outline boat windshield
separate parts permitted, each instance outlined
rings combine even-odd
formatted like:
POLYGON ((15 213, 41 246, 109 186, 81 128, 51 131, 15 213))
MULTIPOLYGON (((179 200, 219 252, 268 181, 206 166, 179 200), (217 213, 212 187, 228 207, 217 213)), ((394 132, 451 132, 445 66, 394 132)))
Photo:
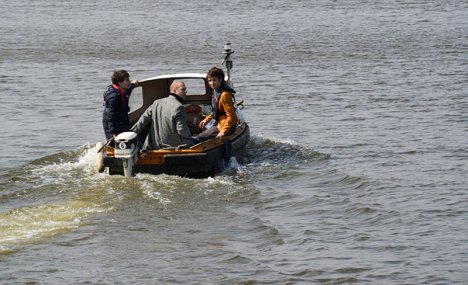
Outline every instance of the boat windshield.
POLYGON ((134 88, 129 99, 129 103, 130 111, 133 111, 138 109, 142 107, 143 105, 143 99, 142 92, 142 88, 138 87, 137 87, 135 88, 134 88))
MULTIPOLYGON (((185 78, 187 79, 182 79, 184 82, 186 86, 187 90, 187 97, 204 95, 206 94, 205 80, 201 78, 185 78)), ((191 98, 187 98, 188 101, 191 98)))

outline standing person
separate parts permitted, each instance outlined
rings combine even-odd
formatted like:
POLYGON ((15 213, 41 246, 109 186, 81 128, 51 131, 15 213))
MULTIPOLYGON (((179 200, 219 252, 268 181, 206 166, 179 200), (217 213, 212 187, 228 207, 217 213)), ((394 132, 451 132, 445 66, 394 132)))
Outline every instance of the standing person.
POLYGON ((103 124, 104 131, 107 139, 117 136, 120 132, 130 131, 130 126, 128 114, 130 109, 128 105, 130 95, 133 89, 140 84, 137 79, 130 82, 130 76, 128 72, 124 70, 119 70, 114 72, 111 78, 112 84, 107 87, 103 95, 104 99, 103 124))
POLYGON ((214 67, 209 70, 207 75, 208 83, 213 90, 212 99, 212 113, 199 123, 199 127, 206 130, 194 137, 194 141, 204 141, 216 137, 222 137, 226 135, 231 135, 237 129, 238 117, 234 106, 235 102, 234 94, 236 93, 232 88, 227 85, 224 78, 225 76, 223 70, 216 67, 214 67))
POLYGON ((138 121, 131 130, 139 134, 146 131, 149 126, 149 132, 144 144, 143 149, 147 150, 156 149, 160 149, 166 147, 174 147, 184 145, 187 147, 192 145, 191 134, 186 118, 185 110, 183 103, 186 98, 187 89, 184 82, 180 81, 174 81, 170 86, 170 91, 169 96, 155 101, 142 115, 138 121))

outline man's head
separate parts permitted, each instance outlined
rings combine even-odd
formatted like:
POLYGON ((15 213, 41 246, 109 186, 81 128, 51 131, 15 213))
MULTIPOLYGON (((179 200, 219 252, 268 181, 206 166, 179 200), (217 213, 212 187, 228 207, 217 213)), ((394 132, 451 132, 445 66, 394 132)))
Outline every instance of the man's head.
POLYGON ((186 99, 186 95, 187 91, 185 84, 183 81, 174 81, 170 86, 170 92, 177 95, 178 96, 184 100, 186 99))
POLYGON ((125 70, 119 70, 114 72, 111 78, 113 84, 117 85, 120 88, 124 90, 130 89, 129 88, 131 83, 129 77, 130 79, 130 77, 129 73, 125 70))

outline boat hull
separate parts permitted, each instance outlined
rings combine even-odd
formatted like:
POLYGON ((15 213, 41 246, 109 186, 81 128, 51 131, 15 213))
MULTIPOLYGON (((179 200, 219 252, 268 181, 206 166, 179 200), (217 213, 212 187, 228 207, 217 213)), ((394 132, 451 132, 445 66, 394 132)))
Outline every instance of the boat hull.
MULTIPOLYGON (((216 174, 224 170, 231 157, 235 157, 238 162, 242 163, 246 156, 246 146, 250 138, 250 131, 247 124, 243 123, 233 135, 224 140, 217 138, 207 141, 195 146, 188 150, 163 150, 151 151, 139 154, 133 169, 134 173, 163 174, 174 175, 192 178, 205 178, 216 174)), ((108 168, 111 175, 123 175, 123 160, 110 156, 104 157, 104 166, 108 168)))

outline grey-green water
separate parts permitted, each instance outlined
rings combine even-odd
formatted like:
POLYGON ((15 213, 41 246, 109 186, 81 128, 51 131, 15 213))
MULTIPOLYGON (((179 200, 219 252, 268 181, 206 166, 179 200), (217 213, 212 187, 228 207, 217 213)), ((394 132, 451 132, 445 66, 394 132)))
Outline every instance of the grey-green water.
POLYGON ((468 154, 468 3, 464 1, 242 1, 193 3, 186 1, 115 1, 109 4, 92 1, 15 1, 3 2, 0 11, 0 139, 0 284, 443 284, 465 284, 468 280, 468 195, 467 190, 468 154), (104 140, 101 125, 101 96, 113 70, 124 67, 135 80, 175 72, 203 72, 220 63, 222 46, 229 40, 235 51, 233 77, 238 96, 246 101, 244 113, 251 128, 248 163, 232 167, 216 177, 198 180, 167 176, 139 175, 132 179, 94 173, 94 143, 104 140))

